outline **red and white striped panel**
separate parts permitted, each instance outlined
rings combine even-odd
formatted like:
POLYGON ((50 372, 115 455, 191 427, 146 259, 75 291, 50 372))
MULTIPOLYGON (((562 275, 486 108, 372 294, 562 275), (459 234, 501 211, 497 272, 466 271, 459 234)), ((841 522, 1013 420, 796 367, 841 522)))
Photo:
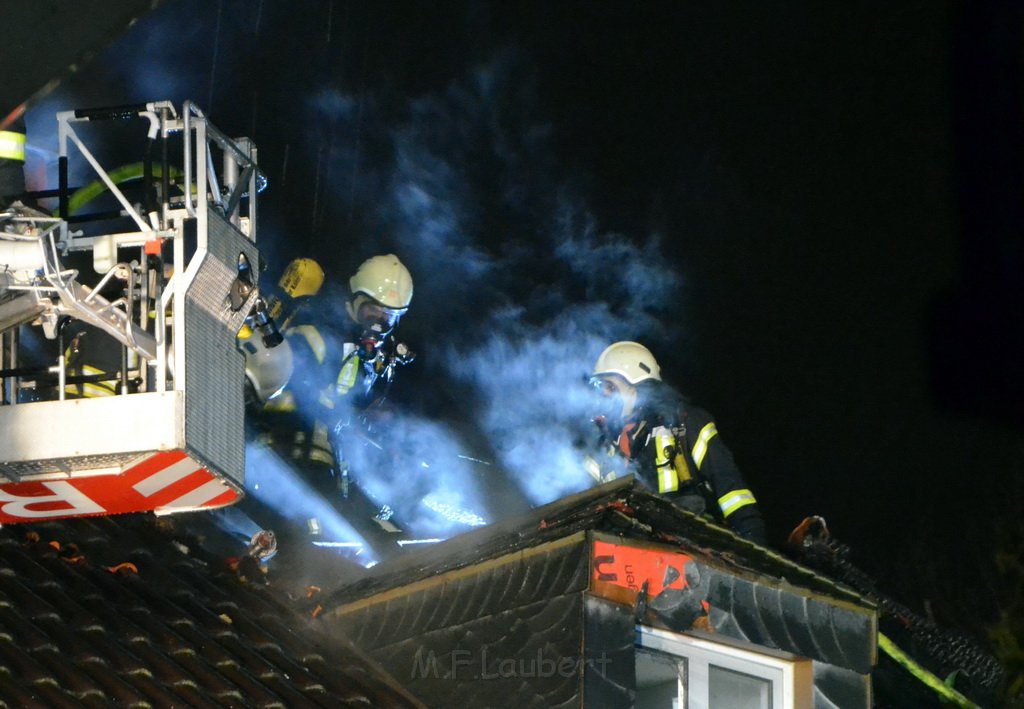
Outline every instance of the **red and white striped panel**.
POLYGON ((150 511, 160 514, 219 508, 234 503, 242 496, 236 487, 204 468, 182 450, 155 453, 118 475, 101 475, 52 481, 36 481, 0 484, 0 523, 4 524, 44 519, 115 514, 150 511))

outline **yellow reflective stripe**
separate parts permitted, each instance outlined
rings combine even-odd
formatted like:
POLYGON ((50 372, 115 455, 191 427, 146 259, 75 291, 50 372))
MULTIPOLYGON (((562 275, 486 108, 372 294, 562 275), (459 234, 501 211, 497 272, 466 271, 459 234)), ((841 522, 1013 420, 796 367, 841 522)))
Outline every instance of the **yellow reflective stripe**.
POLYGON ((65 386, 65 392, 72 395, 77 395, 89 398, 98 397, 111 396, 116 395, 116 382, 111 381, 105 382, 89 382, 78 384, 70 384, 65 386))
POLYGON ((91 398, 111 396, 117 395, 113 385, 106 386, 102 383, 85 383, 83 386, 84 397, 91 398))
POLYGON ((336 462, 331 445, 327 426, 322 422, 316 421, 312 431, 308 434, 302 431, 295 432, 293 439, 291 458, 298 461, 309 461, 332 465, 336 462))
MULTIPOLYGON (((79 384, 69 384, 65 386, 65 392, 69 394, 90 398, 113 396, 117 394, 117 380, 103 380, 96 382, 86 382, 79 384)), ((89 365, 85 365, 77 369, 77 373, 84 375, 93 375, 103 373, 103 370, 89 365)), ((74 367, 71 371, 75 371, 74 367)))
POLYGON ((725 518, 727 518, 733 513, 745 506, 756 503, 756 500, 750 490, 746 489, 734 490, 719 498, 718 503, 722 511, 725 518))
POLYGON ((288 334, 294 333, 304 337, 317 360, 318 363, 323 363, 326 356, 326 343, 316 327, 309 325, 300 325, 289 329, 288 334))
POLYGON ((314 424, 314 428, 312 438, 312 443, 314 446, 326 449, 330 448, 328 429, 325 423, 317 420, 314 424))
POLYGON ((658 468, 658 481, 660 493, 673 492, 679 490, 678 478, 675 470, 671 467, 658 468))
POLYGON ((103 384, 89 383, 85 383, 80 385, 69 385, 65 387, 65 392, 70 395, 75 396, 80 396, 84 398, 93 398, 115 396, 116 392, 112 386, 106 388, 103 384))
POLYGON ((335 462, 328 429, 325 423, 317 421, 314 426, 309 457, 310 460, 318 462, 325 463, 329 465, 335 462))
POLYGON ((25 142, 26 138, 25 134, 11 131, 0 131, 0 159, 7 159, 25 162, 25 142))
POLYGON ((700 469, 707 452, 707 448, 710 441, 717 433, 717 429, 714 422, 709 422, 702 429, 692 450, 692 457, 698 469, 700 469))
POLYGON ((360 359, 357 355, 353 355, 340 370, 336 382, 336 392, 340 395, 344 395, 355 385, 360 364, 360 359))
POLYGON ((315 447, 309 453, 308 460, 311 461, 321 463, 328 465, 333 465, 335 461, 334 455, 328 451, 324 451, 315 447))
POLYGON ((315 448, 311 448, 307 450, 301 447, 293 447, 291 453, 291 459, 295 461, 316 462, 330 465, 334 463, 334 456, 329 452, 315 448))
POLYGON ((268 400, 264 406, 264 411, 284 413, 293 412, 297 409, 295 398, 290 391, 286 389, 280 394, 272 399, 268 400))

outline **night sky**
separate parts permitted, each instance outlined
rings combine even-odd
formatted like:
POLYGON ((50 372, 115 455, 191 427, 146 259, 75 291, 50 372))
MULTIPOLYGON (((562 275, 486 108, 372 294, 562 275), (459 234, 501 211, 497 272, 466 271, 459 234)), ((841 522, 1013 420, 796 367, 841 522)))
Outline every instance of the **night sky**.
MULTIPOLYGON (((409 410, 457 423, 474 455, 502 457, 495 438, 533 423, 485 401, 523 357, 534 373, 581 374, 605 342, 637 338, 652 347, 667 379, 716 416, 719 429, 761 503, 775 546, 807 514, 820 514, 882 587, 916 608, 928 599, 942 620, 988 619, 995 611, 991 563, 1002 535, 1019 534, 1024 465, 1021 271, 1024 267, 1024 115, 1020 54, 1024 11, 1009 3, 496 2, 380 3, 168 0, 29 113, 29 142, 49 140, 53 109, 163 99, 194 99, 226 133, 254 138, 270 185, 262 201, 264 241, 274 279, 291 256, 317 256, 338 288, 363 258, 393 249, 411 266, 418 294, 400 332, 422 356, 396 383, 395 401, 409 410)), ((492 517, 528 503, 492 495, 485 505, 492 517)), ((516 489, 504 476, 494 490, 516 489)), ((558 405, 544 399, 546 418, 558 405)))

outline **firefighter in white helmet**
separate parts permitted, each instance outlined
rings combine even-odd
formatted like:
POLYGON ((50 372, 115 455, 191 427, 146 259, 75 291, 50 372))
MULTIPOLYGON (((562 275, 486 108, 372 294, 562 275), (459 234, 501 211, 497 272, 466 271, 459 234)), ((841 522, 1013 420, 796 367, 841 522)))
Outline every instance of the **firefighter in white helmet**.
POLYGON ((343 363, 335 382, 335 394, 346 395, 358 385, 358 394, 367 405, 373 400, 374 385, 381 381, 388 387, 394 375, 395 366, 410 363, 415 356, 407 346, 394 338, 393 332, 402 316, 407 312, 413 296, 413 283, 410 272, 394 254, 375 256, 364 261, 349 281, 350 297, 345 309, 359 334, 355 342, 346 342, 343 363))
MULTIPOLYGON (((715 422, 709 413, 693 405, 661 379, 660 367, 650 350, 636 342, 622 341, 610 345, 598 356, 590 381, 602 395, 603 411, 594 420, 601 432, 604 449, 597 459, 590 458, 591 467, 602 457, 625 458, 631 471, 652 490, 668 498, 681 507, 699 514, 708 513, 731 528, 736 534, 761 544, 765 544, 765 528, 756 500, 744 480, 731 453, 719 436, 715 422)), ((595 477, 600 477, 600 472, 590 468, 595 477)))
MULTIPOLYGON (((313 259, 297 259, 288 266, 278 283, 278 292, 269 298, 269 312, 281 325, 293 360, 288 383, 279 396, 266 401, 250 419, 256 436, 309 475, 313 483, 326 491, 328 482, 348 496, 347 464, 338 444, 338 432, 363 423, 369 409, 377 407, 386 395, 397 366, 411 362, 415 354, 395 337, 395 328, 412 301, 413 283, 409 271, 394 254, 368 258, 349 280, 349 294, 344 306, 343 322, 319 295, 324 281, 323 270, 313 259)), ((251 365, 258 364, 255 356, 248 360, 251 365)))

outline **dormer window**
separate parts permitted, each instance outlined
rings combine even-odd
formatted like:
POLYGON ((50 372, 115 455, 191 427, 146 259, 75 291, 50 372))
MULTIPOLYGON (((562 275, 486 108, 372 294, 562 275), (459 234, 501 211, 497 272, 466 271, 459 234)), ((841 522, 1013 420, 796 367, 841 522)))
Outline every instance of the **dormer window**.
POLYGON ((813 706, 813 681, 811 661, 781 652, 768 654, 764 648, 748 649, 737 642, 706 634, 679 634, 638 625, 637 634, 636 667, 637 709, 808 709, 813 706))

